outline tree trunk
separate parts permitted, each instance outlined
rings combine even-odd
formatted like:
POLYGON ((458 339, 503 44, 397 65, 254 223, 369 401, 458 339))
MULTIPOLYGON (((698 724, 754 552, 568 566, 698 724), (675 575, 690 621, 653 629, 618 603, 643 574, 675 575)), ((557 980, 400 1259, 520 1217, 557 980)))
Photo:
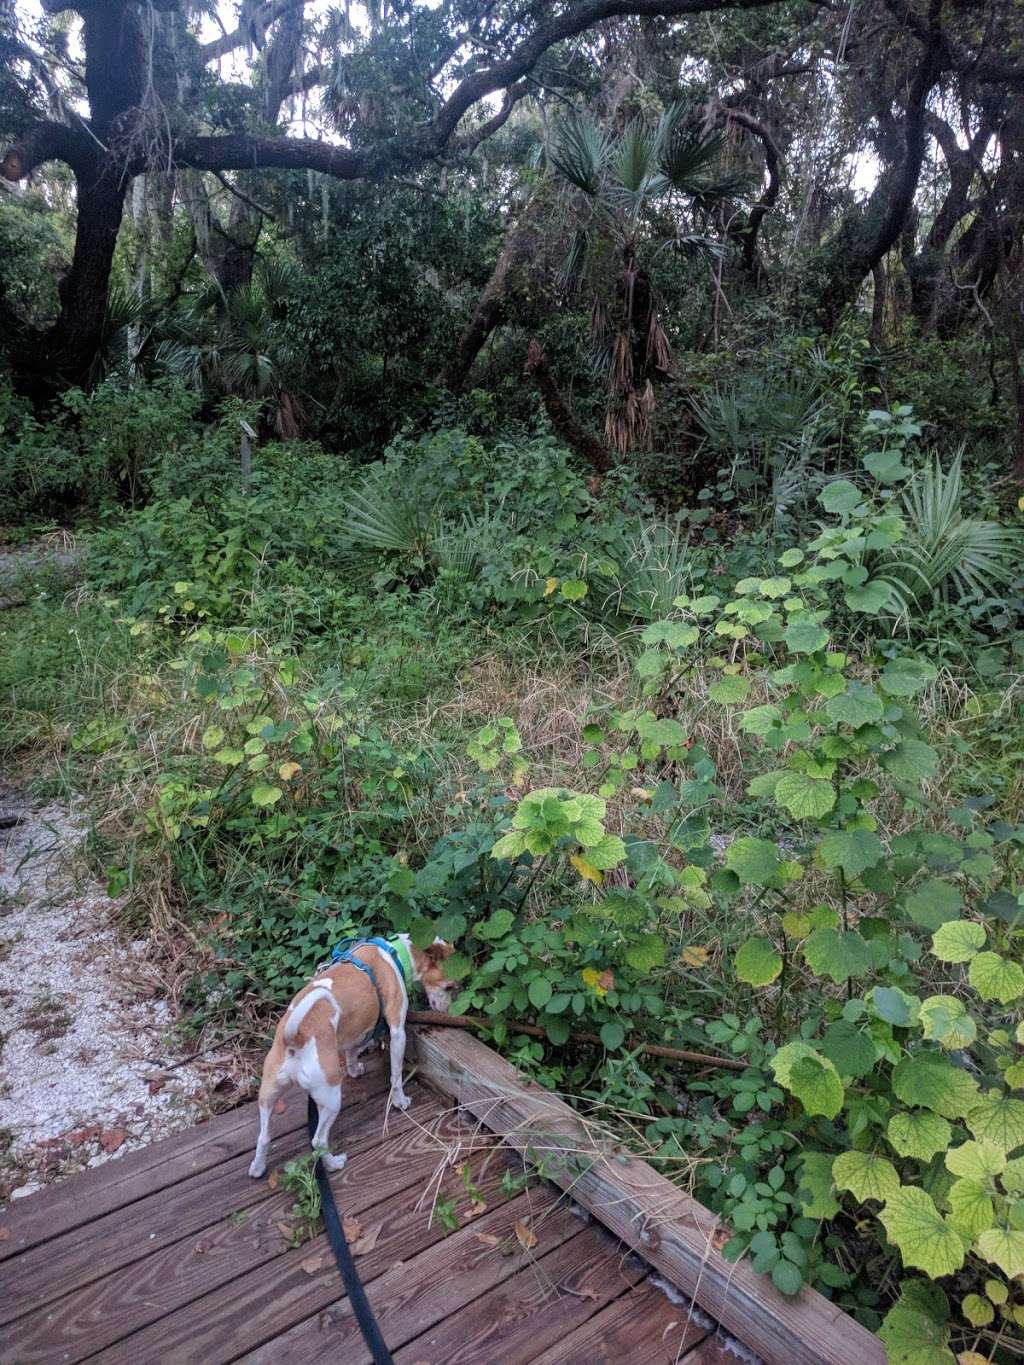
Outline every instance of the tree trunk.
POLYGON ((612 468, 614 463, 609 449, 580 423, 561 393, 538 343, 534 338, 529 344, 525 372, 533 376, 538 386, 545 409, 554 429, 570 448, 592 466, 597 476, 602 476, 612 468))

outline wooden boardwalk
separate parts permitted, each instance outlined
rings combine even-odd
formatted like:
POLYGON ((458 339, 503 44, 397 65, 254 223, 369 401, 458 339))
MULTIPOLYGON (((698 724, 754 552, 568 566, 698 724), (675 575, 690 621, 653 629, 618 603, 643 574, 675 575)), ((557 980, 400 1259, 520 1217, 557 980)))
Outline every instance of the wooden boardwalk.
MULTIPOLYGON (((294 1248, 286 1240, 294 1198, 272 1180, 253 1181, 246 1175, 256 1128, 255 1105, 246 1105, 154 1146, 85 1173, 0 1212, 0 1362, 4 1365, 90 1361, 144 1365, 214 1365, 235 1360, 274 1365, 323 1360, 345 1365, 368 1359, 323 1235, 294 1248)), ((538 1182, 518 1190, 505 1174, 522 1175, 522 1157, 452 1109, 451 1098, 413 1080, 409 1114, 391 1112, 384 1128, 384 1075, 376 1058, 364 1077, 349 1083, 334 1142, 350 1156, 345 1170, 332 1177, 337 1203, 363 1247, 356 1261, 397 1365, 510 1365, 536 1363, 736 1365, 707 1318, 670 1301, 652 1281, 651 1268, 552 1185, 538 1182), (429 1214, 433 1200, 454 1201, 461 1226, 448 1233, 429 1214)), ((274 1120, 271 1172, 306 1149, 304 1098, 294 1091, 274 1120)))

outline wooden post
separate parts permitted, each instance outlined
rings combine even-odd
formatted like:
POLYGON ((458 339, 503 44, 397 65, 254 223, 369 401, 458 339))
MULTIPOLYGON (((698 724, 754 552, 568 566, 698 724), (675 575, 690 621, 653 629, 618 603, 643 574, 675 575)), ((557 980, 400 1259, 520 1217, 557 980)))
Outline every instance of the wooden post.
POLYGON ((243 487, 248 491, 251 479, 252 465, 252 444, 257 438, 257 434, 247 422, 240 420, 240 425, 242 433, 240 447, 240 458, 243 487))
POLYGON ((427 1081, 446 1092, 527 1159, 543 1163, 543 1172, 729 1331, 771 1365, 885 1365, 886 1355, 882 1342, 826 1298, 806 1286, 792 1299, 779 1294, 769 1278, 755 1273, 747 1260, 731 1265, 720 1253, 728 1232, 713 1213, 681 1191, 654 1168, 596 1136, 567 1104, 525 1079, 502 1058, 464 1031, 426 1028, 415 1032, 418 1071, 427 1081))

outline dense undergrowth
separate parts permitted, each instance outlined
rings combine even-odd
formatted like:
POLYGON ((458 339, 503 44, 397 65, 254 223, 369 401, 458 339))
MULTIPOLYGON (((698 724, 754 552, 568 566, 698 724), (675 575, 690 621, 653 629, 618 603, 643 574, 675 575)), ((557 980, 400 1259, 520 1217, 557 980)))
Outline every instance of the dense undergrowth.
POLYGON ((35 785, 85 795, 94 818, 90 854, 140 925, 170 927, 190 941, 193 967, 184 993, 189 1028, 229 1029, 241 1011, 284 1001, 343 934, 369 925, 457 941, 458 1009, 488 1015, 494 1044, 544 1084, 580 1097, 729 1222, 728 1257, 745 1254, 787 1294, 810 1282, 883 1334, 894 1360, 949 1361, 954 1350, 1017 1354, 1024 1311, 1024 1053, 1020 932, 1024 823, 1020 603, 1021 526, 982 463, 943 448, 907 405, 870 412, 863 394, 794 411, 780 400, 773 423, 753 431, 752 400, 707 399, 705 439, 733 452, 724 474, 685 510, 657 510, 642 470, 590 482, 551 438, 524 433, 484 437, 450 426, 394 441, 374 467, 350 465, 308 443, 263 444, 246 487, 237 467, 237 403, 206 425, 183 390, 162 386, 68 397, 68 419, 43 426, 8 402, 4 515, 56 515, 79 483, 95 491, 78 587, 38 574, 0 624, 5 757, 45 770, 35 785), (745 1068, 682 1070, 641 1054, 643 1040, 720 1052, 745 1068), (577 1044, 573 1031, 598 1033, 601 1047, 577 1044))

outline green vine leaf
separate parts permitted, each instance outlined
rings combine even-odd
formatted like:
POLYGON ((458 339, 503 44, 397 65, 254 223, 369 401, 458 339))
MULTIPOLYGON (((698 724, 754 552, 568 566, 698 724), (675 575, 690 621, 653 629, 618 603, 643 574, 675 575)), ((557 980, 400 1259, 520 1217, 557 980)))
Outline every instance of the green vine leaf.
POLYGON ((832 1177, 838 1189, 850 1191, 861 1204, 869 1199, 884 1202, 900 1189, 900 1182, 895 1167, 885 1158, 868 1152, 848 1151, 836 1157, 832 1167, 832 1177))
POLYGON ((917 1187, 903 1187, 891 1196, 879 1214, 889 1238, 898 1248, 906 1266, 920 1269, 933 1278, 955 1273, 962 1267, 965 1255, 964 1243, 958 1232, 939 1212, 930 1196, 917 1187))
POLYGON ((970 1046, 976 1039, 977 1027, 973 1017, 969 1015, 963 1003, 955 997, 944 995, 927 997, 921 1004, 920 1020, 925 1038, 937 1042, 946 1049, 959 1050, 970 1046))
POLYGON ((822 649, 828 644, 829 632, 817 624, 807 616, 800 615, 792 618, 784 634, 785 643, 790 651, 796 653, 812 653, 822 649))
POLYGON ((969 1294, 961 1301, 961 1310, 965 1318, 976 1328, 986 1326, 994 1320, 995 1314, 992 1304, 985 1298, 977 1294, 969 1294))
POLYGON ((995 1000, 1002 1004, 1009 1004, 1024 993, 1024 969, 994 952, 988 951, 978 953, 971 962, 969 970, 969 982, 984 1000, 995 1000))
POLYGON ((1006 1158, 1004 1152, 990 1142, 969 1140, 959 1146, 948 1151, 945 1158, 946 1167, 952 1174, 977 1181, 983 1181, 989 1178, 999 1176, 1006 1168, 1006 1158))
POLYGON ((783 959, 766 937, 755 937, 745 942, 736 953, 734 960, 734 969, 738 979, 755 987, 762 987, 768 985, 778 977, 782 969, 783 959))
POLYGON ((943 1054, 936 1052, 920 1052, 901 1060, 892 1073, 892 1091, 904 1104, 931 1109, 948 1119, 961 1118, 978 1104, 979 1089, 977 1081, 961 1067, 954 1066, 943 1054))
POLYGON ((856 681, 852 681, 847 684, 846 690, 831 698, 825 706, 826 713, 834 722, 846 724, 854 728, 881 720, 884 712, 883 704, 874 689, 856 681))
POLYGON ((933 934, 932 954, 941 961, 949 963, 965 963, 971 961, 983 946, 986 940, 986 932, 983 926, 973 921, 954 920, 941 925, 933 934))
POLYGON ((932 931, 938 930, 943 924, 956 918, 963 905, 962 897, 956 887, 939 879, 927 879, 906 900, 906 911, 914 922, 932 931))
POLYGON ((833 1192, 833 1178, 832 1174, 833 1160, 831 1154, 816 1152, 806 1152, 802 1154, 798 1193, 802 1216, 822 1220, 832 1219, 840 1210, 840 1205, 833 1192))
POLYGON ((1024 1231, 1006 1228, 995 1228, 982 1232, 977 1241, 978 1250, 985 1259, 996 1265, 1010 1278, 1024 1275, 1024 1231))
POLYGON ((1024 1102, 992 1090, 966 1115, 966 1123, 973 1136, 979 1141, 988 1141, 1007 1154, 1024 1143, 1024 1102))
POLYGON ((877 1049, 870 1035, 851 1022, 841 1019, 829 1026, 821 1038, 819 1046, 822 1053, 832 1061, 841 1075, 855 1079, 868 1074, 874 1069, 877 1058, 877 1049))
POLYGON ((876 865, 885 853, 880 839, 872 831, 857 829, 830 833, 823 838, 819 846, 819 851, 825 865, 830 868, 839 867, 849 880, 854 880, 864 871, 876 865))
POLYGON ((905 740, 895 748, 882 754, 880 760, 882 767, 898 780, 908 782, 918 782, 926 780, 934 776, 938 765, 938 754, 933 747, 921 740, 911 738, 905 740))
POLYGON ((744 701, 750 692, 750 681, 746 678, 736 675, 726 675, 709 686, 709 697, 714 701, 721 704, 730 704, 744 701))
POLYGON ((967 1241, 972 1241, 992 1226, 994 1218, 993 1201, 985 1185, 979 1180, 964 1178, 954 1182, 949 1191, 950 1221, 967 1241))
POLYGON ((265 784, 256 784, 249 795, 253 804, 259 807, 268 807, 278 802, 283 794, 282 788, 265 784))
POLYGON ((887 1130, 888 1140, 899 1155, 912 1157, 927 1162, 939 1151, 947 1149, 951 1140, 952 1133, 949 1123, 939 1115, 925 1110, 899 1112, 890 1119, 887 1130))
POLYGON ((886 1315, 878 1334, 885 1345, 889 1365, 957 1365, 949 1348, 948 1305, 938 1286, 920 1281, 904 1282, 899 1301, 886 1315))
POLYGON ((768 840, 752 837, 743 837, 733 840, 726 851, 725 865, 735 873, 744 885, 769 886, 779 872, 780 861, 776 845, 768 840))
POLYGON ((838 985, 853 977, 863 975, 871 969, 872 961, 869 945, 859 934, 842 932, 836 929, 823 928, 814 931, 808 938, 803 947, 804 956, 811 969, 819 976, 827 976, 838 985))
POLYGON ((802 772, 785 771, 775 784, 773 794, 776 802, 797 819, 818 819, 827 814, 835 804, 836 796, 831 782, 802 772))
POLYGON ((819 1114, 827 1118, 834 1118, 842 1108, 845 1092, 840 1078, 833 1064, 804 1042, 792 1042, 778 1050, 770 1064, 777 1082, 800 1100, 808 1114, 819 1114))
POLYGON ((888 660, 879 679, 880 684, 890 696, 905 698, 915 694, 934 680, 937 675, 936 667, 928 662, 914 658, 888 660))

